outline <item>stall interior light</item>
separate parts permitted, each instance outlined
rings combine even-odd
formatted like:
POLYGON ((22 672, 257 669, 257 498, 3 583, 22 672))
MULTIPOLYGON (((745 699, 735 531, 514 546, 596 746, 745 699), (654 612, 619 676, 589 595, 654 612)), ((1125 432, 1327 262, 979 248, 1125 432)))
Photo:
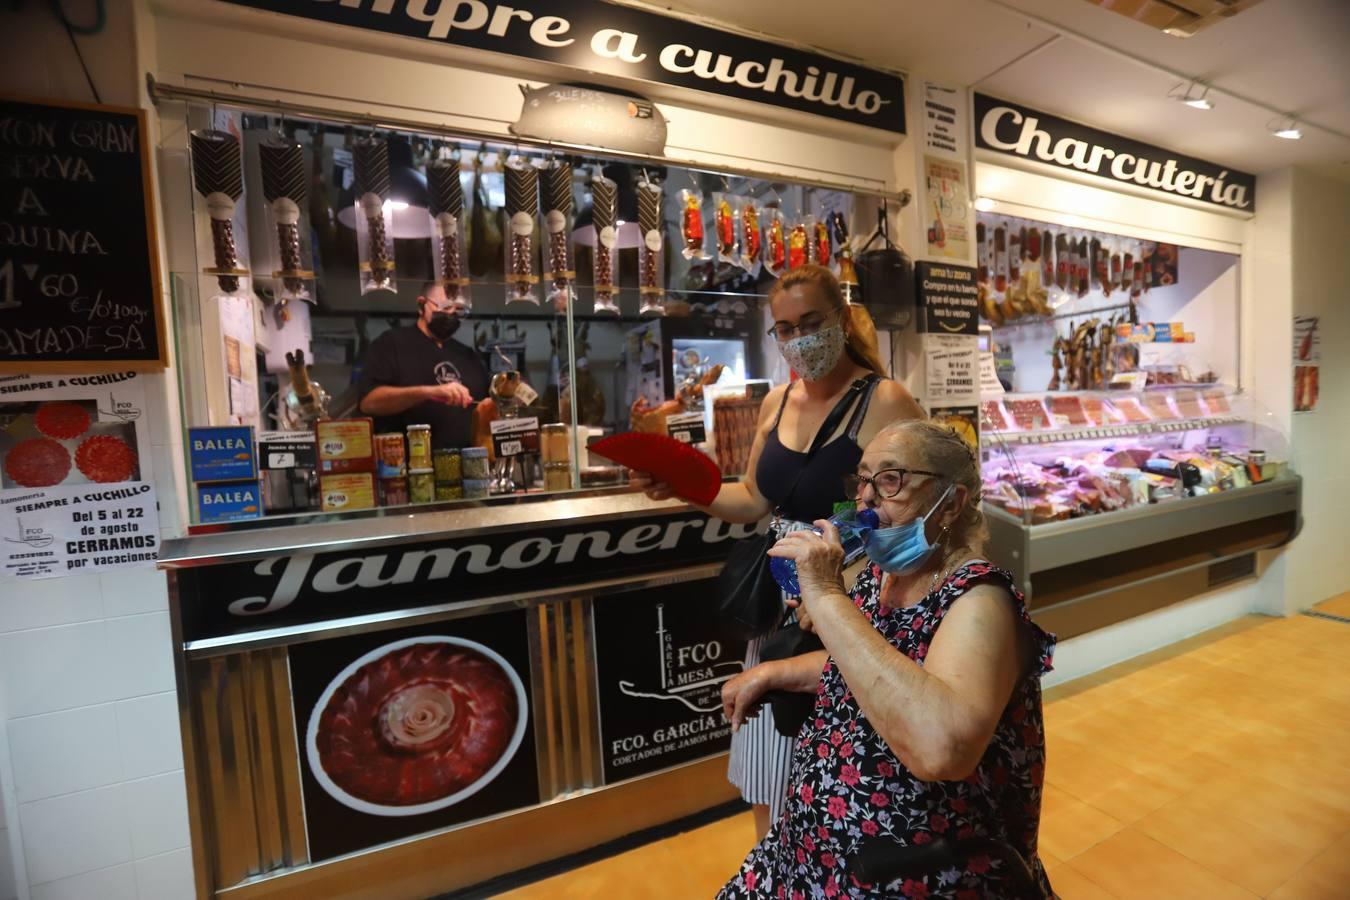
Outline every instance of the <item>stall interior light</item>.
POLYGON ((1288 140, 1298 140, 1302 138, 1303 134, 1296 121, 1291 117, 1282 117, 1271 120, 1268 127, 1273 136, 1288 140))
POLYGON ((995 206, 995 201, 988 197, 980 196, 975 199, 974 204, 976 210, 980 212, 988 212, 993 210, 995 206))
POLYGON ((1216 105, 1208 98, 1209 86, 1193 81, 1188 84, 1178 83, 1169 93, 1169 97, 1190 107, 1202 110, 1211 110, 1216 105))

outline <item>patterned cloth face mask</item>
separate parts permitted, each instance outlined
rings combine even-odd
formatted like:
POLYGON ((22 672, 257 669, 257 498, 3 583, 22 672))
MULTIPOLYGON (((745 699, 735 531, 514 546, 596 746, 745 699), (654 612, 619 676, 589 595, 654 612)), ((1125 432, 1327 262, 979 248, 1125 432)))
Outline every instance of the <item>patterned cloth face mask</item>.
POLYGON ((826 376, 837 364, 845 351, 846 339, 842 325, 836 323, 809 334, 799 336, 779 344, 780 353, 791 368, 804 380, 817 381, 826 376))

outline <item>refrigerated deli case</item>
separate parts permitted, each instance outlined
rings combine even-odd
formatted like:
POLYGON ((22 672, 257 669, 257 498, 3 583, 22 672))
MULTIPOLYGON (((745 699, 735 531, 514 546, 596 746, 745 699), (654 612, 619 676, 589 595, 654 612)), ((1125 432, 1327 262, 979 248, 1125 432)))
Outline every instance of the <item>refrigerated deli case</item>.
POLYGON ((1012 569, 1038 621, 1064 639, 1139 615, 1254 573, 1256 551, 1281 546, 1298 534, 1302 481, 1289 467, 1289 443, 1273 417, 1246 395, 1210 383, 1150 388, 1139 392, 1109 391, 1014 393, 984 399, 981 418, 984 507, 990 530, 990 556, 1012 569))
POLYGON ((756 529, 715 520, 677 501, 651 502, 639 493, 584 493, 393 518, 376 516, 195 536, 166 544, 191 823, 201 895, 424 897, 474 884, 727 802, 736 796, 724 776, 730 730, 720 713, 720 684, 742 667, 745 647, 718 622, 709 585, 733 542, 756 529))

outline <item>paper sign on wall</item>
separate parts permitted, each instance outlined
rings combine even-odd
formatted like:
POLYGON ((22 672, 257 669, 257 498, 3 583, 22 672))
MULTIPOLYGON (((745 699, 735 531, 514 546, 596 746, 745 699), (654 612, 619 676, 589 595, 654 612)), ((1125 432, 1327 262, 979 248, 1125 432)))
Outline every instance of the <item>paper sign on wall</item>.
POLYGON ((957 405, 978 403, 976 380, 978 369, 978 339, 972 335, 950 335, 930 334, 924 336, 925 346, 926 398, 930 405, 957 405))
POLYGON ((28 375, 0 378, 0 574, 11 577, 40 578, 134 566, 153 566, 158 556, 158 516, 148 451, 149 438, 144 420, 144 377, 131 371, 98 375, 28 375))

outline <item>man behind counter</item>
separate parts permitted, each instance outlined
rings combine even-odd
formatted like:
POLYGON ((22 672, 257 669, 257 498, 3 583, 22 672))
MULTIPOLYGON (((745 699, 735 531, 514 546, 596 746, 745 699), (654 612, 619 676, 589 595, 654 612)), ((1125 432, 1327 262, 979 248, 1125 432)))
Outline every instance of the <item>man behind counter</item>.
POLYGON ((461 300, 450 300, 440 282, 425 282, 417 299, 419 315, 416 325, 393 328, 378 337, 370 347, 365 361, 360 412, 375 418, 375 432, 402 432, 411 424, 430 424, 433 448, 458 448, 471 444, 472 426, 471 404, 488 396, 489 375, 476 350, 452 339, 469 310, 461 300))

